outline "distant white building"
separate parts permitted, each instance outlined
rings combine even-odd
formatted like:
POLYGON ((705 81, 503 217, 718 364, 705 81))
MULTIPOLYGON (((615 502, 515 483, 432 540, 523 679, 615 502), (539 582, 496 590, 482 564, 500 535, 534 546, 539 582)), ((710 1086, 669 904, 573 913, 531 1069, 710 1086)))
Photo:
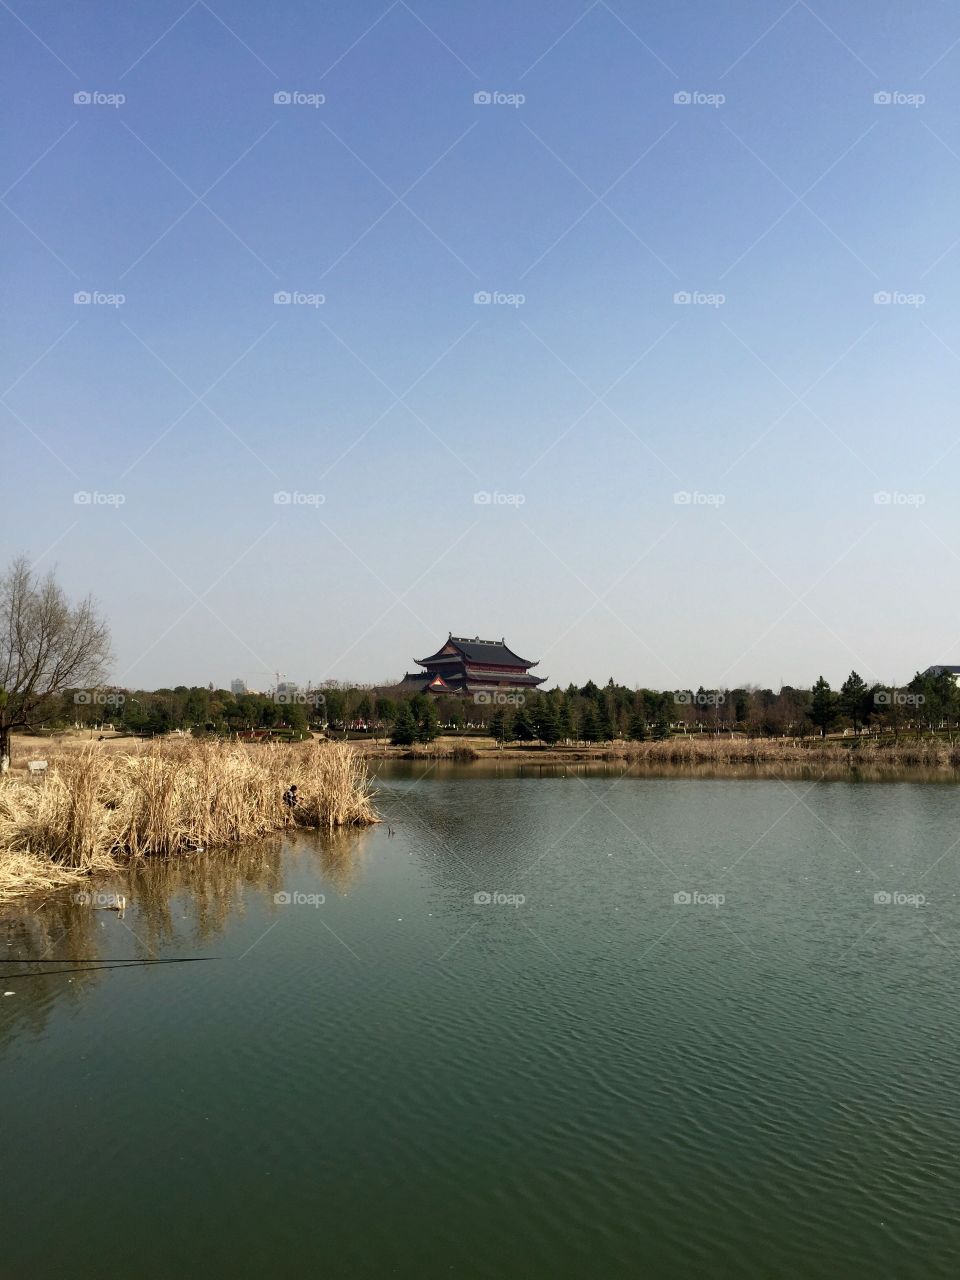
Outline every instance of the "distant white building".
POLYGON ((231 681, 231 691, 234 696, 238 696, 246 694, 248 691, 247 686, 244 680, 239 678, 236 678, 231 681))

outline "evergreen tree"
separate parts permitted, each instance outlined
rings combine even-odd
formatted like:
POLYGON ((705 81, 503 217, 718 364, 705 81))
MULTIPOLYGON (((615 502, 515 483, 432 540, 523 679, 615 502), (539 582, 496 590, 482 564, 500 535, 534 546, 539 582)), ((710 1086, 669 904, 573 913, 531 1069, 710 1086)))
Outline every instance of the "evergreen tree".
POLYGON ((580 737, 584 742, 593 743, 599 741, 599 732, 596 712, 592 700, 586 703, 584 708, 580 726, 580 737))
POLYGON ((560 737, 558 719, 551 704, 545 700, 537 718, 537 730, 540 740, 547 745, 551 745, 557 742, 560 737))
POLYGON ((813 687, 810 707, 808 714, 811 720, 821 731, 821 736, 825 736, 826 732, 833 724, 837 717, 837 699, 824 677, 820 676, 813 687))
POLYGON ((557 722, 558 740, 566 740, 572 738, 574 735, 570 704, 568 697, 563 697, 557 717, 557 722))
POLYGON ((606 742, 611 740, 615 735, 614 719, 611 710, 609 696, 600 699, 598 721, 598 732, 599 740, 606 742))
POLYGON ((852 671, 841 687, 838 699, 840 709, 852 722, 854 731, 858 732, 861 723, 870 712, 866 705, 868 689, 866 684, 856 671, 852 671))
POLYGON ((512 740, 513 735, 512 726, 512 718, 504 708, 499 707, 492 715, 489 725, 489 732, 498 742, 502 743, 512 740))
POLYGON ((435 740, 439 734, 438 719, 436 709, 432 701, 428 699, 422 709, 417 726, 417 741, 425 745, 435 740))
POLYGON ((637 711, 631 718, 629 729, 629 736, 632 741, 643 742, 646 738, 646 725, 643 716, 637 711))
POLYGON ((672 731, 667 709, 663 704, 654 725, 653 734, 654 739, 660 741, 669 739, 672 735, 672 731))
POLYGON ((413 716, 409 702, 402 701, 396 715, 391 736, 391 744, 401 746, 410 746, 417 740, 418 726, 413 716))
POLYGON ((513 726, 513 735, 519 741, 532 741, 537 735, 525 706, 521 704, 514 719, 513 726))

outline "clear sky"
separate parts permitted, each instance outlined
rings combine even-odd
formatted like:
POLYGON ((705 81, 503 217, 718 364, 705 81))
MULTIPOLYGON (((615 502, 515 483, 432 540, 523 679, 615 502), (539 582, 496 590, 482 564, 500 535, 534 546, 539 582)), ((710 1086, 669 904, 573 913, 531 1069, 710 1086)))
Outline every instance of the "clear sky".
POLYGON ((117 683, 147 687, 205 682, 395 678, 453 633, 505 638, 553 683, 605 678, 657 687, 838 680, 855 666, 866 679, 904 680, 932 662, 960 662, 956 480, 960 451, 960 10, 946 0, 770 0, 638 2, 412 0, 96 2, 16 0, 2 6, 4 299, 0 348, 4 439, 3 559, 22 550, 75 594, 94 590, 113 626, 117 683))

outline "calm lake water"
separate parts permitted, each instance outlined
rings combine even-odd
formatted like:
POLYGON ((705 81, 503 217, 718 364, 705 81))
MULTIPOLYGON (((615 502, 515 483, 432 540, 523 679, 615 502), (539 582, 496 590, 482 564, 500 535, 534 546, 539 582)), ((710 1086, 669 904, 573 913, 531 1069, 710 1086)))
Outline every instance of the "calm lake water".
POLYGON ((960 1017, 957 1000, 960 948, 960 792, 952 785, 621 777, 616 769, 546 777, 484 776, 468 767, 391 765, 381 778, 378 804, 389 825, 331 840, 299 835, 231 853, 149 866, 98 889, 128 894, 125 918, 56 895, 32 912, 3 911, 0 1074, 3 1084, 2 1276, 322 1276, 353 1277, 955 1277, 960 1271, 960 1017), (93 962, 189 958, 203 962, 97 969, 93 962))

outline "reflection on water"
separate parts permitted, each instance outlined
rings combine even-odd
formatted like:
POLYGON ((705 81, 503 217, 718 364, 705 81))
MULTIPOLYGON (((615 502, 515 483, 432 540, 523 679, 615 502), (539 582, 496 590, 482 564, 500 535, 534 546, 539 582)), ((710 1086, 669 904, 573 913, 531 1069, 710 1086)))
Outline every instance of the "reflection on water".
POLYGON ((81 887, 60 890, 26 904, 10 903, 0 906, 0 983, 3 991, 14 990, 15 999, 8 997, 2 1012, 9 1017, 0 1024, 0 1045, 20 1027, 39 1032, 55 999, 75 1002, 112 966, 205 955, 233 920, 253 908, 275 913, 274 895, 282 890, 285 877, 300 864, 318 868, 333 891, 344 895, 363 870, 363 850, 371 829, 359 828, 325 835, 302 830, 239 846, 169 859, 145 858, 118 869, 115 874, 93 878, 81 887), (122 914, 100 904, 109 895, 122 894, 128 903, 122 914))
POLYGON ((584 1276, 902 1277, 953 1280, 960 1243, 957 1175, 960 921, 955 788, 792 781, 740 769, 734 783, 682 768, 640 779, 615 765, 528 768, 401 762, 379 773, 380 826, 327 838, 301 832, 172 862, 144 861, 91 888, 127 896, 125 915, 75 902, 70 891, 0 913, 4 950, 0 1056, 11 1105, 3 1115, 8 1177, 0 1203, 4 1272, 99 1280, 113 1223, 136 1245, 138 1280, 202 1273, 209 1280, 245 1275, 454 1276, 580 1280, 584 1276))

